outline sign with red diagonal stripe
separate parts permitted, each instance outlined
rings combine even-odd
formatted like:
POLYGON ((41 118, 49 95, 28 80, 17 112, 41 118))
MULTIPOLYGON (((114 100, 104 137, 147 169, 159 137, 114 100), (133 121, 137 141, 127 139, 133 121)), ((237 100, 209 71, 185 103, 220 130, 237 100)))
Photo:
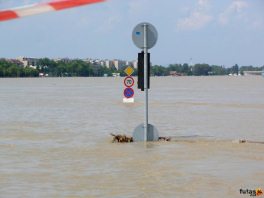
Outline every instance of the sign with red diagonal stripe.
POLYGON ((124 96, 127 98, 132 98, 134 95, 134 90, 131 88, 126 88, 124 91, 124 96))
POLYGON ((90 4, 94 3, 98 3, 106 0, 56 0, 58 1, 54 1, 47 3, 43 3, 30 5, 25 7, 16 8, 7 10, 0 11, 0 22, 3 21, 10 20, 27 16, 53 11, 57 11, 61 10, 90 4))

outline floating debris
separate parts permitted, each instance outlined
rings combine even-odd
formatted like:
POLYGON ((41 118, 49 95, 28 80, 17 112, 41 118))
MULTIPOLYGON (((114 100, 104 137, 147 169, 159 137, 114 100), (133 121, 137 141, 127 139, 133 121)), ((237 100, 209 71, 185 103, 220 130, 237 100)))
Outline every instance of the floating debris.
POLYGON ((128 143, 133 142, 133 137, 128 136, 124 135, 116 135, 111 133, 111 136, 113 136, 113 138, 112 142, 115 143, 115 142, 122 143, 128 143))
POLYGON ((171 137, 159 137, 159 141, 171 141, 171 137))
POLYGON ((245 143, 249 143, 260 144, 264 144, 264 142, 262 141, 254 141, 243 139, 239 139, 237 140, 233 140, 232 143, 240 143, 238 144, 245 143))
MULTIPOLYGON (((125 135, 116 134, 118 135, 116 135, 112 133, 109 135, 113 136, 112 143, 129 143, 133 142, 133 137, 125 135)), ((171 141, 171 137, 159 137, 158 141, 171 141)))

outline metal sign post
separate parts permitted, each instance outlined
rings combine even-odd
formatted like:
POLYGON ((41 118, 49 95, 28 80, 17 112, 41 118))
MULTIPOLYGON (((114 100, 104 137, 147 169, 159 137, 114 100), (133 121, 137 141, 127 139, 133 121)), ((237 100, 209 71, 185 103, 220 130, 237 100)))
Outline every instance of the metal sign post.
POLYGON ((149 66, 148 59, 148 49, 152 48, 155 44, 156 44, 158 35, 155 27, 149 23, 139 23, 134 29, 132 34, 132 38, 135 45, 139 48, 143 50, 144 50, 144 66, 142 69, 144 68, 144 82, 145 100, 144 121, 144 123, 139 125, 134 131, 133 136, 134 141, 157 141, 159 137, 157 129, 152 125, 148 123, 148 84, 149 86, 148 77, 149 72, 148 69, 148 64, 149 66))
POLYGON ((147 36, 147 24, 142 25, 144 26, 144 82, 145 100, 145 114, 144 131, 144 141, 147 141, 148 125, 148 85, 148 66, 148 57, 147 59, 148 51, 147 36))

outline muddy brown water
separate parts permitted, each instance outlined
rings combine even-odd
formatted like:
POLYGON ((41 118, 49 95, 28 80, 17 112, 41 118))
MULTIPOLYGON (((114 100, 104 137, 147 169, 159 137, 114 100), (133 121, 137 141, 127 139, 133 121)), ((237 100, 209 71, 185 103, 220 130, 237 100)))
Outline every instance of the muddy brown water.
POLYGON ((254 141, 264 141, 264 78, 260 77, 156 77, 151 80, 149 121, 158 128, 160 135, 174 137, 172 142, 117 144, 112 144, 110 133, 118 133, 131 135, 134 128, 144 120, 144 92, 136 91, 134 104, 126 105, 122 103, 123 78, 59 78, 17 79, 0 79, 0 197, 245 197, 249 195, 240 195, 239 189, 249 189, 264 188, 264 144, 252 143, 238 144, 237 139, 246 139, 254 141))

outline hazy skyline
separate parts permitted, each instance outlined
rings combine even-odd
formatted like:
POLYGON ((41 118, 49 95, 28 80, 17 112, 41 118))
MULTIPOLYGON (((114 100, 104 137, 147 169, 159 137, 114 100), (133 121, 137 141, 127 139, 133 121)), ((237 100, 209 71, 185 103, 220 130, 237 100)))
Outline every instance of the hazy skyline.
MULTIPOLYGON (((135 60, 140 50, 135 47, 131 38, 131 33, 134 26, 143 21, 149 22, 156 26, 159 33, 159 39, 156 46, 150 50, 152 63, 166 65, 172 63, 205 63, 223 65, 227 67, 237 64, 241 66, 245 65, 264 66, 264 52, 264 2, 260 0, 224 0, 220 1, 212 0, 189 0, 185 1, 169 0, 164 1, 156 0, 109 0, 104 3, 96 4, 59 12, 43 14, 0 23, 0 57, 13 58, 18 56, 37 57, 46 57, 93 58, 135 60)), ((44 1, 29 0, 19 1, 11 0, 7 1, 0 0, 0 10, 44 1)))

